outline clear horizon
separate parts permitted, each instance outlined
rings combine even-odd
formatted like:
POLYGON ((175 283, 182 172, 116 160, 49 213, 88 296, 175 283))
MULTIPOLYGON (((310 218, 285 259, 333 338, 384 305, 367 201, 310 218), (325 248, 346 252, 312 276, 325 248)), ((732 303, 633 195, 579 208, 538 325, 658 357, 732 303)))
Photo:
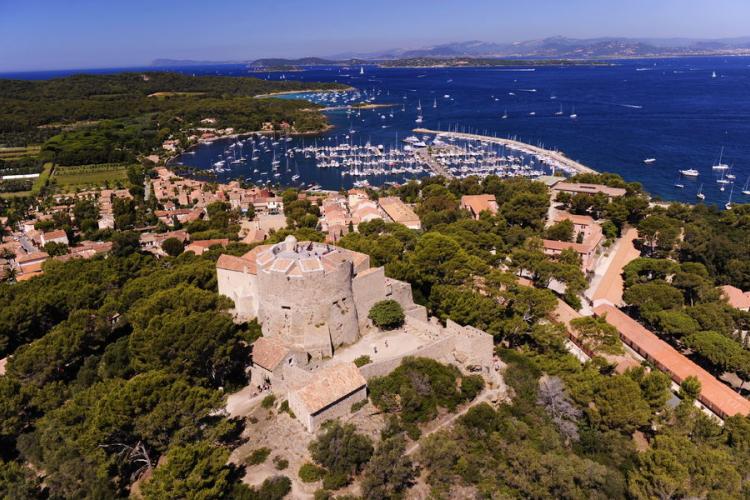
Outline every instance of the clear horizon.
POLYGON ((323 7, 296 0, 266 3, 227 1, 211 3, 164 1, 96 2, 89 0, 73 0, 66 2, 43 0, 26 4, 0 0, 0 73, 9 72, 147 66, 155 59, 244 60, 266 57, 325 57, 347 52, 370 52, 401 48, 419 48, 435 44, 473 40, 502 43, 558 36, 577 38, 611 37, 716 39, 750 36, 750 3, 745 0, 632 0, 628 2, 609 0, 533 0, 522 5, 505 1, 478 0, 463 2, 415 0, 408 2, 389 0, 375 2, 328 0, 323 7))

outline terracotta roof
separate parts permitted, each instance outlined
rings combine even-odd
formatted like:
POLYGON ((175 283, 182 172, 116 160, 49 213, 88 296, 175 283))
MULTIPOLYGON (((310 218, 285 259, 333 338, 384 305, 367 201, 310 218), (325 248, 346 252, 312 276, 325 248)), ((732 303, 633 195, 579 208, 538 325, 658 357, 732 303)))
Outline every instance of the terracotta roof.
POLYGON ((188 248, 192 246, 193 247, 200 247, 208 249, 213 246, 218 245, 225 246, 229 244, 229 239, 210 239, 208 240, 199 240, 191 242, 188 248))
POLYGON ((16 259, 17 264, 22 265, 30 262, 47 259, 50 255, 45 252, 33 252, 28 254, 17 256, 16 259))
POLYGON ((298 397, 310 414, 315 414, 335 402, 366 386, 366 381, 354 363, 344 363, 326 367, 315 373, 311 381, 306 385, 295 391, 298 397))
POLYGON ((420 221, 417 214, 397 197, 383 197, 378 200, 379 205, 394 222, 406 225, 419 225, 420 221))
POLYGON ((483 211, 488 211, 493 214, 497 213, 498 208, 495 196, 490 194, 480 194, 478 195, 465 195, 461 197, 461 205, 466 208, 470 209, 473 214, 478 215, 483 211))
POLYGON ((679 384, 691 375, 697 377, 701 384, 700 401, 720 416, 725 417, 737 414, 750 415, 750 401, 740 395, 662 340, 620 310, 610 305, 604 304, 594 308, 595 315, 606 316, 606 321, 617 328, 624 342, 655 364, 660 369, 668 373, 675 382, 679 384))
POLYGON ((63 230, 54 230, 52 231, 43 233, 44 239, 48 241, 51 240, 56 239, 63 238, 67 239, 67 235, 65 231, 63 230))
POLYGON ((730 285, 727 285, 720 287, 722 294, 726 297, 729 304, 731 306, 738 309, 746 309, 750 308, 750 292, 743 292, 740 289, 730 285))
POLYGON ((274 339, 266 337, 260 337, 253 343, 252 356, 253 363, 258 365, 272 372, 284 359, 289 352, 289 348, 282 343, 274 339))
POLYGON ((591 246, 580 243, 568 242, 553 240, 547 240, 543 240, 543 245, 544 249, 554 250, 561 251, 567 249, 572 249, 579 253, 587 253, 592 250, 591 246))
POLYGON ((555 222, 559 222, 561 221, 568 220, 575 224, 589 226, 596 224, 593 218, 589 216, 583 215, 577 215, 566 212, 559 212, 555 218, 555 222))
POLYGON ((239 272, 246 272, 252 274, 256 274, 255 266, 249 260, 225 254, 219 255, 216 265, 217 269, 239 272))

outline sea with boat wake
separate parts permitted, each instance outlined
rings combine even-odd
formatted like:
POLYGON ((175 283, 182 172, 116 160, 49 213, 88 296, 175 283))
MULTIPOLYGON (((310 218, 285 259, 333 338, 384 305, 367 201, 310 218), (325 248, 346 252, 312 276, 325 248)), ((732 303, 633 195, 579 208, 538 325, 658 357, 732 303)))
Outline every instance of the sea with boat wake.
MULTIPOLYGON (((228 138, 205 143, 173 159, 173 166, 191 166, 195 175, 212 175, 219 180, 242 179, 258 184, 310 187, 334 190, 397 183, 435 173, 458 178, 474 175, 526 176, 565 175, 594 170, 620 173, 626 180, 640 182, 653 196, 667 200, 716 204, 750 201, 750 70, 750 56, 625 60, 597 65, 562 65, 455 68, 396 68, 371 65, 307 67, 304 71, 259 73, 238 65, 206 68, 205 74, 245 75, 276 80, 341 82, 353 90, 333 92, 305 92, 280 96, 287 99, 306 99, 325 107, 332 129, 316 136, 295 137, 259 135, 228 138)), ((202 68, 169 68, 199 74, 202 68)))

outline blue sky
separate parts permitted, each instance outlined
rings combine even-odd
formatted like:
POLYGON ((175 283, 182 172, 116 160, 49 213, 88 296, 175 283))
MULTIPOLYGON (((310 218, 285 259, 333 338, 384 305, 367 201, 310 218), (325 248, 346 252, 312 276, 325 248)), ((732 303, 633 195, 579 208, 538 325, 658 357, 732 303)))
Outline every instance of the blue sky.
POLYGON ((368 0, 247 0, 243 1, 103 0, 0 0, 0 71, 134 66, 147 64, 155 58, 197 59, 248 59, 271 56, 323 56, 348 51, 372 51, 398 47, 415 48, 436 43, 471 40, 505 42, 559 35, 582 38, 601 36, 717 38, 750 35, 750 0, 368 0))

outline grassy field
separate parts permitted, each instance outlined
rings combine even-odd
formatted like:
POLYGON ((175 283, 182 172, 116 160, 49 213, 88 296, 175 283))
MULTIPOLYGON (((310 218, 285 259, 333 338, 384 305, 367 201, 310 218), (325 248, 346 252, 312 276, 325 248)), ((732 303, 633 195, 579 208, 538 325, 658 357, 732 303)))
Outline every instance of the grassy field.
POLYGON ((19 159, 30 156, 37 156, 40 152, 42 146, 30 146, 26 147, 14 147, 0 148, 0 160, 14 160, 19 159))
POLYGON ((63 190, 69 190, 79 188, 86 188, 103 187, 107 182, 110 187, 114 187, 119 183, 124 186, 127 182, 127 164, 96 164, 94 165, 73 166, 61 167, 59 166, 55 168, 52 180, 56 186, 63 190))

